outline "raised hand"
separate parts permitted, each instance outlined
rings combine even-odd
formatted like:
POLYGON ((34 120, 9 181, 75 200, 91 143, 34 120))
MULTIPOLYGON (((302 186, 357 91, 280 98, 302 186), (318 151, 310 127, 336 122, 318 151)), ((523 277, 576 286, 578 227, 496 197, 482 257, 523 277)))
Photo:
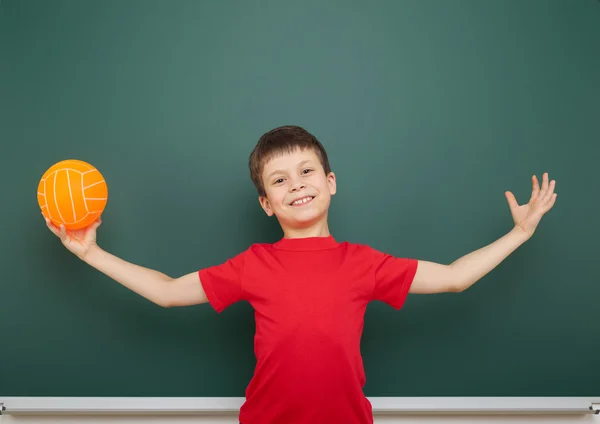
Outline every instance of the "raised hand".
POLYGON ((63 245, 70 251, 83 260, 85 256, 92 248, 96 246, 96 229, 101 225, 102 221, 100 216, 93 224, 85 228, 76 230, 66 230, 63 224, 58 227, 51 222, 48 218, 45 217, 47 227, 58 237, 59 237, 63 245))
POLYGON ((543 173, 543 179, 541 189, 537 178, 534 174, 532 177, 532 194, 527 204, 519 205, 516 200, 514 195, 510 191, 506 191, 505 193, 515 225, 522 230, 531 238, 543 215, 547 213, 554 205, 556 200, 557 195, 554 191, 556 182, 555 180, 549 181, 548 173, 543 173))

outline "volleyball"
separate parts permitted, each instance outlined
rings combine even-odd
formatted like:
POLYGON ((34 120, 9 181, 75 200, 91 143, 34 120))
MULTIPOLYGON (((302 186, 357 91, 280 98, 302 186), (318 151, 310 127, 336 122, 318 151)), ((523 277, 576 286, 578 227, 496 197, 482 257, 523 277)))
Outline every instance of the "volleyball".
POLYGON ((84 228, 95 222, 105 209, 108 197, 107 185, 103 176, 95 167, 84 161, 70 159, 61 161, 50 167, 43 175, 39 183, 37 193, 37 199, 43 215, 49 219, 57 226, 64 225, 66 229, 72 230, 84 228))

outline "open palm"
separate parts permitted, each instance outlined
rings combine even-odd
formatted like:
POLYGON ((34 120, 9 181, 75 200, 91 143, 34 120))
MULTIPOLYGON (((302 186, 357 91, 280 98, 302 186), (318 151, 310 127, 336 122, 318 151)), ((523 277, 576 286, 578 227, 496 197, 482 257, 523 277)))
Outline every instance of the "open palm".
POLYGON ((557 195, 554 191, 556 182, 553 180, 549 182, 549 174, 544 172, 541 189, 536 175, 532 175, 532 194, 527 204, 519 205, 516 200, 514 195, 509 191, 505 193, 516 228, 517 227, 521 229, 530 236, 534 233, 543 215, 549 211, 554 206, 557 195))

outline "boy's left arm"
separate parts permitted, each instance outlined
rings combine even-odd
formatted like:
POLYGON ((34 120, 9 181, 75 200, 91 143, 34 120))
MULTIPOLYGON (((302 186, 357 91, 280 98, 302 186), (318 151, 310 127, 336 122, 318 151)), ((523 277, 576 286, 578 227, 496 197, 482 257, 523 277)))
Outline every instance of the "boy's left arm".
POLYGON ((523 205, 518 204, 513 194, 509 190, 505 193, 515 225, 511 231, 492 243, 460 258, 449 265, 440 264, 428 261, 419 260, 417 270, 410 289, 410 293, 426 294, 430 293, 457 292, 465 290, 492 270, 522 244, 532 236, 542 217, 546 213, 553 207, 557 196, 554 192, 555 186, 555 179, 548 183, 548 173, 544 173, 541 190, 536 175, 532 176, 532 193, 529 202, 523 205))

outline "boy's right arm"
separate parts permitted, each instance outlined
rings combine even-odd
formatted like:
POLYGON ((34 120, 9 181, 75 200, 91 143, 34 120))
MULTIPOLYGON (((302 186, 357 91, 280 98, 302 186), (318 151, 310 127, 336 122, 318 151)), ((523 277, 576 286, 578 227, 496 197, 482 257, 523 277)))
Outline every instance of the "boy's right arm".
POLYGON ((95 246, 86 255, 84 261, 90 265, 119 283, 140 295, 162 307, 185 306, 208 302, 197 272, 193 272, 178 278, 172 278, 160 272, 128 262, 95 246))
POLYGON ((96 243, 96 229, 101 223, 100 219, 86 229, 67 232, 64 227, 58 228, 46 219, 47 226, 61 241, 65 247, 89 265, 138 294, 158 305, 163 307, 184 306, 206 303, 208 300, 201 283, 197 272, 193 272, 178 278, 172 278, 158 271, 133 264, 103 250, 96 243))

